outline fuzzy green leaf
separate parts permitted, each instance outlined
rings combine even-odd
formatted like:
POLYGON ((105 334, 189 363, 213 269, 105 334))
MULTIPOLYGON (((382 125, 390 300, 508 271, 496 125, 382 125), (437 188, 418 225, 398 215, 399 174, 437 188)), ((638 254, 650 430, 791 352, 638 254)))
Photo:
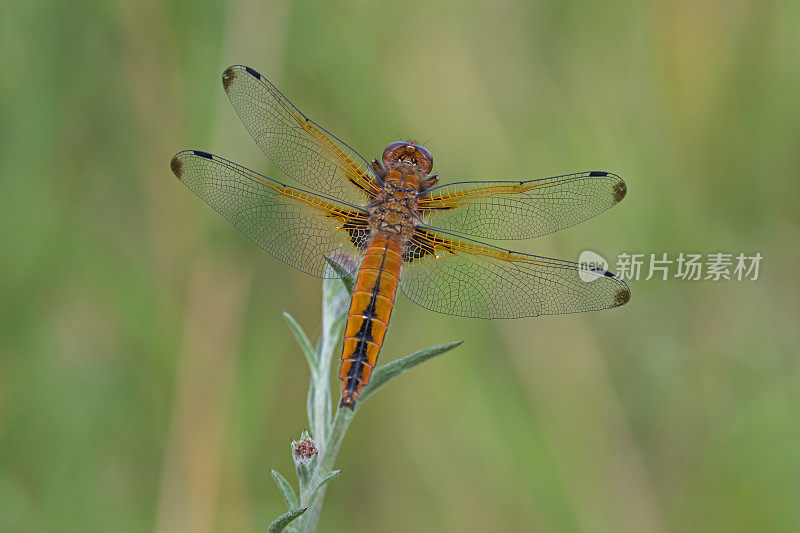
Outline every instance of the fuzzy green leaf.
POLYGON ((317 354, 315 349, 302 328, 292 316, 288 313, 284 311, 283 315, 292 333, 306 358, 312 373, 316 373, 318 370, 317 354))
POLYGON ((293 488, 290 484, 280 473, 275 470, 271 470, 270 472, 283 497, 288 509, 293 509, 299 507, 299 500, 293 488))
POLYGON ((355 278, 353 273, 335 260, 329 257, 325 257, 327 262, 338 276, 340 276, 343 283, 348 293, 352 294, 355 286, 355 278))
POLYGON ((339 475, 341 471, 339 470, 335 470, 330 472, 324 476, 322 478, 314 488, 310 496, 309 501, 313 500, 317 493, 326 483, 339 475))
POLYGON ((282 515, 270 524, 268 530, 271 533, 278 533, 284 530, 291 522, 305 513, 308 507, 302 507, 293 509, 282 515))
POLYGON ((445 353, 462 344, 464 342, 460 340, 445 344, 431 347, 401 358, 376 368, 372 375, 368 386, 364 389, 359 398, 357 405, 363 403, 365 399, 391 379, 415 366, 420 364, 434 357, 445 353))

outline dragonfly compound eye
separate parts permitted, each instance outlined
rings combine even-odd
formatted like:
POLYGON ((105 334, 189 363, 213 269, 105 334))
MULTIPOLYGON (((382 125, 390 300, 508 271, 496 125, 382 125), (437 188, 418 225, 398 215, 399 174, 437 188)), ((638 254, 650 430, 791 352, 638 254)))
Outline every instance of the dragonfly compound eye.
POLYGON ((426 175, 432 170, 433 158, 429 151, 413 141, 397 141, 389 144, 384 151, 383 156, 383 160, 384 164, 395 163, 412 163, 420 168, 426 175))
POLYGON ((424 158, 424 161, 420 161, 418 164, 423 168, 426 174, 430 173, 432 169, 433 163, 433 157, 431 153, 427 149, 420 145, 416 145, 416 149, 419 154, 424 158))

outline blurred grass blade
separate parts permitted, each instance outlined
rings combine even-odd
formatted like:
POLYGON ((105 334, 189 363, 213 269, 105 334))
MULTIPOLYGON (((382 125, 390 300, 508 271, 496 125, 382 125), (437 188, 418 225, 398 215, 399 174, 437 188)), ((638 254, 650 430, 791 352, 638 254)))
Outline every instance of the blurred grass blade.
POLYGON ((288 509, 296 509, 299 505, 299 500, 293 488, 290 484, 280 473, 273 469, 270 472, 286 503, 288 509))
POLYGON ((330 472, 322 478, 313 490, 310 496, 309 501, 313 500, 317 493, 327 482, 336 477, 340 474, 341 470, 335 470, 330 472))
POLYGON ((431 347, 401 358, 376 368, 372 375, 368 385, 361 394, 359 398, 359 403, 363 403, 366 398, 391 379, 415 366, 420 364, 434 357, 445 353, 462 344, 464 340, 461 340, 431 347))
POLYGON ((352 272, 335 260, 326 256, 325 258, 327 262, 336 273, 336 274, 340 276, 342 281, 343 282, 348 293, 352 294, 355 286, 355 278, 352 272))
POLYGON ((277 533, 283 531, 291 522, 305 513, 308 507, 299 508, 293 509, 282 515, 270 524, 268 530, 271 533, 277 533))
POLYGON ((314 373, 318 372, 319 368, 316 351, 302 328, 292 316, 288 312, 284 312, 283 315, 292 333, 304 354, 311 370, 314 373))

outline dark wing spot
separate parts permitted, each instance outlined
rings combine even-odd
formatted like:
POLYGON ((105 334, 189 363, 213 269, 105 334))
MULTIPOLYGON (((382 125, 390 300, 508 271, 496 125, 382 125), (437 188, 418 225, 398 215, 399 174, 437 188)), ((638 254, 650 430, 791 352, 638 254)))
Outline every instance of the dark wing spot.
POLYGON ((193 153, 198 156, 208 159, 213 159, 213 158, 212 154, 203 151, 193 150, 193 153))
POLYGON ((171 170, 179 180, 182 176, 183 166, 183 162, 177 155, 171 159, 170 166, 171 170))
POLYGON ((454 209, 456 206, 451 205, 447 206, 427 207, 423 205, 419 209, 423 211, 445 211, 454 209))
POLYGON ((349 234, 351 243, 358 249, 362 251, 366 249, 370 234, 369 226, 365 224, 355 224, 347 222, 342 226, 349 234))
MULTIPOLYGON (((432 244, 435 240, 428 231, 422 228, 417 228, 413 237, 407 243, 403 253, 402 260, 409 263, 422 258, 426 255, 434 254, 434 249, 432 244)), ((438 243, 440 247, 452 253, 454 250, 442 242, 438 243)))
POLYGON ((403 253, 402 261, 409 263, 421 258, 428 254, 434 252, 429 247, 416 242, 412 239, 407 244, 403 253))
POLYGON ((377 193, 366 186, 362 184, 356 179, 351 177, 347 179, 354 185, 360 189, 371 198, 377 197, 377 193))
MULTIPOLYGON (((426 255, 433 254, 434 250, 431 244, 422 239, 421 240, 417 234, 413 238, 408 241, 404 250, 402 258, 403 262, 409 262, 409 263, 422 258, 426 255)), ((416 233, 426 235, 425 231, 417 227, 416 233)))
POLYGON ((224 89, 227 92, 229 89, 231 84, 234 80, 236 76, 236 70, 232 67, 228 67, 224 72, 222 76, 222 81, 224 89))
POLYGON ((615 278, 615 276, 612 272, 608 271, 604 271, 604 275, 607 277, 611 278, 615 278))
POLYGON ((258 72, 253 69, 249 67, 245 67, 245 70, 256 79, 260 79, 262 77, 261 76, 258 72))
POLYGON ((613 191, 613 199, 615 203, 619 202, 626 196, 627 192, 627 187, 625 181, 620 181, 614 186, 613 191))
POLYGON ((608 175, 608 172, 600 171, 591 171, 589 175, 591 177, 603 177, 608 175))
POLYGON ((615 295, 613 303, 611 308, 618 307, 624 305, 630 301, 631 295, 629 288, 623 288, 618 291, 615 295))

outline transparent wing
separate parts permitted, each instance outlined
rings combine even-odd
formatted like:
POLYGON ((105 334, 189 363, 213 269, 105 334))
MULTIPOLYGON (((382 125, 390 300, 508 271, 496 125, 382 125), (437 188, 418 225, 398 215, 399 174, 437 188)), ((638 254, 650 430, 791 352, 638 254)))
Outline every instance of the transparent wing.
POLYGON ((630 300, 630 291, 624 282, 605 270, 581 270, 577 263, 515 252, 423 228, 417 228, 406 250, 400 284, 403 291, 412 301, 425 308, 446 314, 477 318, 514 318, 605 309, 623 305, 630 300))
POLYGON ((240 118, 256 142, 273 164, 299 183, 337 199, 355 205, 364 205, 380 188, 371 167, 365 159, 343 142, 309 119, 301 112, 269 81, 250 67, 232 65, 222 75, 223 86, 240 118))
POLYGON ((419 211, 426 226, 473 237, 496 239, 520 239, 537 237, 574 225, 596 215, 617 204, 625 197, 627 190, 625 182, 618 176, 605 172, 592 171, 527 181, 494 181, 466 182, 440 186, 432 189, 419 198, 419 211))
POLYGON ((184 184, 228 220, 254 242, 276 258, 308 274, 319 277, 340 277, 328 269, 325 257, 357 256, 365 245, 369 232, 367 226, 367 214, 358 208, 305 191, 284 185, 222 158, 202 151, 183 151, 174 156, 171 162, 171 170, 184 184))

